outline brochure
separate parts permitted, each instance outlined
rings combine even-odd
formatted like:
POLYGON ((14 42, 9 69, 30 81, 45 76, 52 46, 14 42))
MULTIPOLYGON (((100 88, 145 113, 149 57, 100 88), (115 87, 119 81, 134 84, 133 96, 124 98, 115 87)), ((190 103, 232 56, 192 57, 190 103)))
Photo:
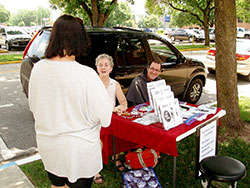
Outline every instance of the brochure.
POLYGON ((147 84, 147 88, 149 99, 150 104, 153 109, 154 109, 153 98, 152 100, 153 96, 153 95, 151 91, 152 90, 156 88, 160 88, 158 87, 166 85, 166 83, 164 79, 161 80, 149 82, 147 84))
MULTIPOLYGON (((183 123, 183 120, 178 99, 174 98, 174 94, 171 90, 171 87, 168 85, 166 85, 165 80, 158 80, 160 81, 156 81, 147 83, 148 94, 149 94, 150 105, 154 110, 154 114, 163 125, 165 130, 169 130, 171 128, 175 127, 180 124, 183 123)), ((146 119, 141 118, 141 119, 135 121, 142 123, 143 124, 147 124, 150 122, 146 119)))

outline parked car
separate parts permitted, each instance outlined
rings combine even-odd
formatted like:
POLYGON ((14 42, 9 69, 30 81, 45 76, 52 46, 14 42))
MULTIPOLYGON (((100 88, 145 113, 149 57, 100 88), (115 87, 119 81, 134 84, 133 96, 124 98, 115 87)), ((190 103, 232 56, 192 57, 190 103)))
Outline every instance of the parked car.
POLYGON ((25 48, 27 44, 28 44, 31 39, 31 35, 30 37, 22 28, 15 26, 8 26, 4 27, 0 27, 0 47, 5 46, 7 50, 10 50, 15 47, 16 48, 25 48))
POLYGON ((146 32, 153 32, 155 31, 151 28, 144 28, 143 31, 146 32))
POLYGON ((210 41, 215 41, 215 29, 213 28, 209 28, 209 37, 210 41))
POLYGON ((188 40, 190 42, 192 42, 193 38, 192 40, 192 34, 183 29, 178 29, 176 30, 172 31, 174 32, 169 33, 169 36, 172 41, 181 40, 179 41, 188 40))
MULTIPOLYGON (((171 86, 172 91, 174 92, 175 96, 184 101, 191 103, 196 103, 199 99, 206 82, 206 72, 204 64, 197 60, 193 60, 185 57, 168 41, 159 35, 151 32, 145 32, 133 29, 123 28, 85 28, 88 34, 91 42, 91 49, 87 56, 77 58, 76 60, 81 64, 89 66, 95 69, 95 59, 99 54, 104 53, 111 55, 114 60, 114 65, 111 77, 117 80, 121 85, 125 94, 133 78, 140 74, 150 61, 156 60, 162 63, 162 72, 160 76, 165 79, 167 84, 171 86)), ((31 70, 34 64, 41 59, 44 58, 44 52, 48 43, 49 38, 51 31, 51 27, 43 27, 38 33, 33 40, 29 43, 24 52, 20 72, 20 78, 26 97, 28 93, 28 84, 31 70)))
POLYGON ((165 29, 163 33, 165 34, 163 35, 168 35, 172 32, 178 29, 174 28, 168 28, 166 29, 165 29))
MULTIPOLYGON (((236 50, 237 68, 237 73, 246 77, 249 82, 250 80, 250 42, 249 40, 241 39, 237 39, 236 44, 236 50)), ((205 65, 206 65, 209 72, 210 73, 215 73, 216 68, 215 63, 216 48, 211 48, 208 52, 206 57, 204 61, 205 65)))
POLYGON ((241 38, 250 39, 250 31, 248 29, 244 28, 237 27, 237 38, 241 38))
POLYGON ((185 31, 189 32, 192 36, 193 38, 193 40, 199 42, 197 41, 201 41, 205 40, 205 35, 203 30, 195 29, 190 29, 185 31))

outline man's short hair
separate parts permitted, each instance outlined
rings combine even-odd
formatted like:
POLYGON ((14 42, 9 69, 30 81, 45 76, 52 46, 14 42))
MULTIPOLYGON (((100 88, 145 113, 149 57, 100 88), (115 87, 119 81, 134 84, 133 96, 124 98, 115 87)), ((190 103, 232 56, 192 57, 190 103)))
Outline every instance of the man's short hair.
POLYGON ((148 64, 148 67, 150 67, 152 63, 160 64, 160 66, 162 66, 160 62, 154 60, 152 61, 148 64))

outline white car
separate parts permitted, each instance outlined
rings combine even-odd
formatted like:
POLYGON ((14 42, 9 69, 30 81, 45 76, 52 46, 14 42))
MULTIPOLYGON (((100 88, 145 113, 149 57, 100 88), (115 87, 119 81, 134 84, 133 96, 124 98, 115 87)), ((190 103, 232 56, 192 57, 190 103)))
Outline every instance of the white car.
POLYGON ((205 40, 204 30, 203 32, 203 30, 193 29, 188 29, 187 31, 194 37, 194 41, 200 41, 205 40))
MULTIPOLYGON (((249 82, 250 80, 250 40, 242 39, 237 39, 236 44, 236 51, 237 69, 237 73, 246 77, 249 82)), ((211 48, 208 52, 206 58, 205 57, 204 63, 207 68, 209 73, 214 73, 216 69, 215 64, 215 60, 216 50, 215 48, 211 48)))
POLYGON ((248 29, 244 28, 237 27, 236 31, 237 29, 237 38, 241 38, 250 39, 250 31, 248 29))
POLYGON ((215 29, 213 28, 209 28, 209 37, 210 41, 215 41, 215 29))
POLYGON ((25 48, 27 44, 28 44, 31 39, 31 36, 26 33, 23 29, 17 26, 5 26, 7 27, 1 26, 0 29, 0 47, 5 46, 7 50, 11 50, 13 48, 25 48))

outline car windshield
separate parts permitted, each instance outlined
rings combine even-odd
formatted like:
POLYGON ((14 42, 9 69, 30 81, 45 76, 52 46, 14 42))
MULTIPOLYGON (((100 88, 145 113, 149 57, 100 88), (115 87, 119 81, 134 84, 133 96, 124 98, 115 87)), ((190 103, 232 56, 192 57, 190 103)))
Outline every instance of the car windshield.
POLYGON ((210 34, 214 34, 215 30, 212 28, 210 28, 209 31, 210 34))
POLYGON ((7 34, 12 35, 21 35, 25 34, 25 31, 22 29, 17 27, 15 28, 7 28, 7 34))
POLYGON ((175 53, 165 44, 161 41, 154 39, 149 39, 148 42, 149 45, 152 53, 153 58, 157 61, 164 64, 176 64, 177 59, 178 59, 175 53))
POLYGON ((45 49, 47 48, 48 42, 49 41, 50 31, 45 30, 41 32, 32 43, 28 51, 27 55, 30 57, 35 57, 42 58, 44 57, 45 49))

